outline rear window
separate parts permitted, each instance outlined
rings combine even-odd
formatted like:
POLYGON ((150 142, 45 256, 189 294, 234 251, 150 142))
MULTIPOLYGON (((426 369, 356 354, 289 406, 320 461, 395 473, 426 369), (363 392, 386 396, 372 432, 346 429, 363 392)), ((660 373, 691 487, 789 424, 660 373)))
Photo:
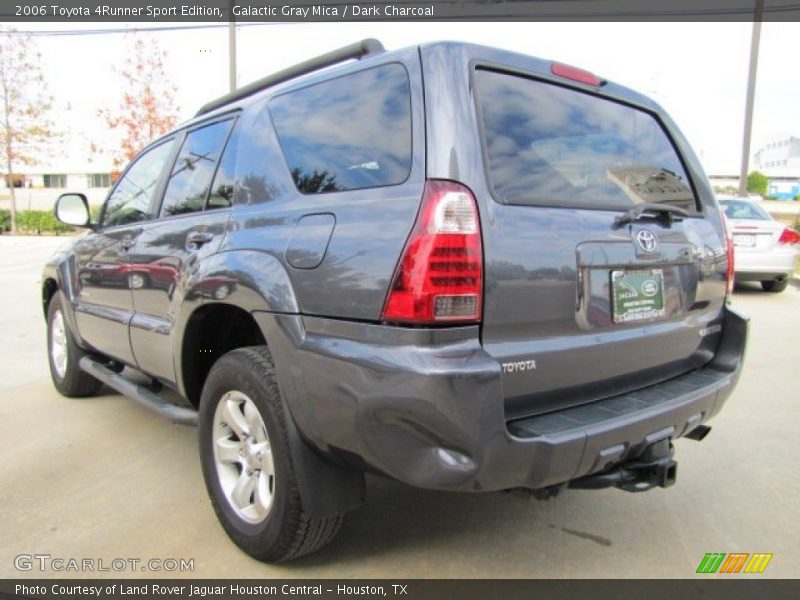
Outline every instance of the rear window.
POLYGON ((724 211, 726 216, 730 219, 763 220, 771 220, 770 216, 760 207, 748 201, 730 200, 732 201, 721 201, 720 204, 724 211))
POLYGON ((406 181, 411 169, 411 116, 409 80, 404 67, 398 64, 389 64, 348 75, 279 96, 270 103, 270 111, 278 138, 295 184, 299 191, 309 194, 395 185, 406 181))
POLYGON ((625 209, 642 202, 671 204, 693 212, 697 211, 697 203, 679 157, 659 123, 649 114, 631 107, 552 84, 496 71, 477 70, 476 84, 489 181, 498 200, 504 203, 577 208, 625 209))

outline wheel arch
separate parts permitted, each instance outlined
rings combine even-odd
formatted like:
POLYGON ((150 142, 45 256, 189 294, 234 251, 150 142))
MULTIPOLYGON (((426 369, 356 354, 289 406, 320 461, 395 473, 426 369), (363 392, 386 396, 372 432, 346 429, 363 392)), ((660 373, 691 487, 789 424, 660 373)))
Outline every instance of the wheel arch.
POLYGON ((55 277, 47 277, 43 279, 41 291, 42 293, 42 304, 44 317, 47 318, 50 303, 53 297, 58 291, 59 287, 55 277))
POLYGON ((63 303, 64 317, 75 339, 76 344, 83 349, 88 349, 81 336, 77 326, 74 307, 74 285, 71 279, 71 265, 74 264, 66 253, 58 253, 52 257, 43 270, 41 288, 41 300, 44 319, 47 320, 50 305, 56 294, 61 293, 64 301, 63 303))
POLYGON ((194 406, 198 406, 204 383, 214 363, 226 353, 241 347, 266 345, 266 339, 250 313, 238 306, 225 303, 202 304, 188 317, 176 357, 177 374, 179 379, 179 386, 187 400, 194 406))
POLYGON ((252 315, 256 311, 270 311, 285 313, 300 313, 290 278, 280 259, 273 255, 259 250, 229 250, 212 255, 203 261, 186 297, 203 298, 198 302, 184 302, 182 314, 177 315, 176 335, 173 341, 173 352, 178 389, 193 405, 197 406, 205 379, 213 363, 224 353, 242 347, 268 344, 265 335, 252 315), (208 294, 216 281, 226 283, 227 293, 223 299, 208 294))

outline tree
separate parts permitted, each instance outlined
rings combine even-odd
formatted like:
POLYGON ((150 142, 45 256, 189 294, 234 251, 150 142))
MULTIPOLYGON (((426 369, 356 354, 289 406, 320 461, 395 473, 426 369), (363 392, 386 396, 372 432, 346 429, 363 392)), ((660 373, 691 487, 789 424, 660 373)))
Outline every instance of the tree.
POLYGON ((758 194, 762 196, 766 196, 768 187, 768 177, 758 171, 751 171, 747 178, 747 192, 758 194))
MULTIPOLYGON (((114 166, 118 168, 128 163, 149 142, 172 129, 178 121, 178 110, 175 100, 176 89, 166 74, 164 66, 165 53, 154 38, 143 38, 140 34, 132 33, 130 38, 127 56, 121 68, 116 71, 124 81, 122 98, 119 106, 116 110, 102 109, 98 111, 98 115, 104 118, 110 129, 122 129, 122 139, 119 147, 114 149, 111 153, 114 166)), ((93 151, 98 151, 97 147, 92 145, 93 151)))
POLYGON ((0 161, 10 194, 11 234, 17 234, 16 192, 15 186, 20 176, 14 171, 18 166, 34 164, 43 151, 45 145, 55 135, 49 117, 52 102, 52 98, 47 95, 44 76, 41 70, 41 56, 31 35, 24 35, 8 30, 0 32, 0 161))
POLYGON ((336 175, 330 175, 328 171, 324 170, 320 172, 316 170, 312 173, 305 173, 299 168, 294 168, 291 172, 292 177, 298 189, 305 193, 315 193, 336 191, 342 189, 336 182, 336 175))

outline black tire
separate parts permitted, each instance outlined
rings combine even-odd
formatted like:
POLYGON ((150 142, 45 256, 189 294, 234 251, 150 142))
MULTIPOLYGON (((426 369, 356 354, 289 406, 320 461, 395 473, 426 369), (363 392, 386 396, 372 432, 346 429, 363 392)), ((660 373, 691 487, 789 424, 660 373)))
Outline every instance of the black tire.
POLYGON ((760 282, 763 290, 767 292, 776 293, 782 292, 787 289, 789 281, 788 277, 782 279, 766 280, 760 282))
MULTIPOLYGON (((261 561, 274 562, 290 560, 315 551, 327 544, 335 537, 343 519, 341 514, 325 518, 312 518, 304 510, 298 490, 296 475, 289 448, 287 420, 291 418, 287 413, 280 395, 271 355, 266 346, 237 349, 222 356, 213 366, 204 385, 199 409, 199 439, 201 460, 206 486, 214 509, 223 527, 229 536, 244 552, 261 561), (263 521, 256 523, 249 522, 239 515, 231 500, 224 493, 214 453, 215 414, 224 395, 237 392, 246 396, 256 407, 265 426, 274 466, 271 507, 263 521)), ((244 465, 238 465, 239 475, 245 469, 244 465)))
POLYGON ((99 381, 79 368, 79 360, 88 353, 80 348, 77 344, 64 317, 62 298, 60 293, 56 292, 49 303, 47 322, 47 348, 48 360, 52 381, 57 390, 63 395, 69 397, 85 397, 95 395, 103 384, 99 381), (63 375, 59 371, 55 364, 53 354, 54 334, 53 322, 60 313, 66 350, 66 358, 63 375))

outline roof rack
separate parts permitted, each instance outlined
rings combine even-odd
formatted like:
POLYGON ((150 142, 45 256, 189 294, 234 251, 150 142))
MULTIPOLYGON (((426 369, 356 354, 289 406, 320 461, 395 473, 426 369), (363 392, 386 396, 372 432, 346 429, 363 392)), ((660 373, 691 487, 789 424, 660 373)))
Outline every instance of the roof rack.
POLYGON ((197 117, 210 112, 223 106, 254 94, 269 87, 350 59, 358 59, 382 53, 385 49, 381 42, 375 39, 365 39, 358 42, 318 56, 253 82, 205 104, 194 116, 197 117))

